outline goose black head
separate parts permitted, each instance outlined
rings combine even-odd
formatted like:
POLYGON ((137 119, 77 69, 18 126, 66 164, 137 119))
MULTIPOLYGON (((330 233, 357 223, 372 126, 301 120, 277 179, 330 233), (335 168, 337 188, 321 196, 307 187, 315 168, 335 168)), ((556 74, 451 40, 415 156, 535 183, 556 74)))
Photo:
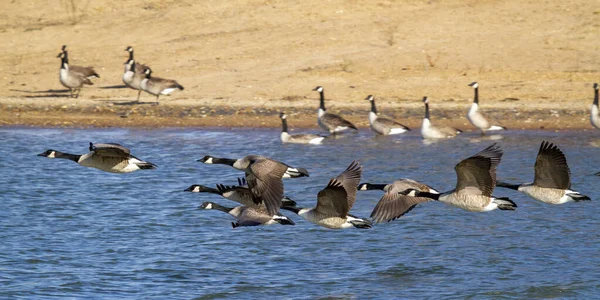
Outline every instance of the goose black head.
POLYGON ((427 104, 428 102, 428 97, 426 96, 424 96, 422 102, 423 100, 423 103, 427 104))
POLYGON ((279 116, 281 119, 286 119, 287 117, 287 115, 283 112, 281 112, 279 116))
POLYGON ((479 88, 478 87, 478 82, 473 82, 468 85, 469 86, 470 86, 475 89, 479 88))
POLYGON ((196 161, 201 162, 207 164, 212 164, 213 162, 212 163, 213 157, 208 155, 196 161))
POLYGON ((63 45, 61 49, 63 52, 67 50, 67 45, 63 45))
POLYGON ((197 193, 209 190, 211 189, 207 187, 202 185, 194 184, 196 185, 192 185, 184 190, 184 191, 191 192, 195 192, 197 193))
POLYGON ((129 46, 124 50, 128 52, 133 52, 133 48, 130 46, 129 46))
POLYGON ((316 91, 321 93, 322 91, 323 93, 324 88, 322 86, 318 86, 314 88, 313 91, 316 91))
POLYGON ((213 209, 214 203, 212 202, 205 202, 203 203, 197 208, 202 209, 213 209))
POLYGON ((594 83, 593 86, 594 89, 597 90, 599 89, 599 87, 598 83, 594 83))
POLYGON ((373 95, 369 95, 364 99, 366 100, 371 101, 375 100, 374 99, 373 95))
POLYGON ((38 156, 40 156, 50 158, 55 158, 56 154, 56 151, 51 149, 49 149, 44 152, 37 155, 38 156))

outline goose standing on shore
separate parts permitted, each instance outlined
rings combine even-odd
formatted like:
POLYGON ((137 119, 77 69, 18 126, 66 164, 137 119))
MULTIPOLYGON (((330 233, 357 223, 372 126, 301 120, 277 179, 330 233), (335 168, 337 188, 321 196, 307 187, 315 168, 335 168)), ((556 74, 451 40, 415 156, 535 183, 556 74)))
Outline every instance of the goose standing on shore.
POLYGON ((594 97, 593 104, 591 110, 591 115, 590 117, 591 123, 595 128, 600 129, 600 111, 598 106, 599 98, 599 87, 597 83, 593 83, 594 93, 594 97))
POLYGON ((132 47, 128 46, 125 51, 129 52, 129 59, 125 62, 124 69, 124 73, 122 77, 123 82, 129 87, 135 90, 138 90, 138 95, 136 101, 139 101, 142 89, 141 84, 142 80, 147 77, 143 70, 150 67, 145 65, 136 63, 134 59, 134 51, 132 47))
POLYGON ((492 196, 493 191, 496 184, 496 169, 501 159, 503 153, 498 145, 495 143, 480 152, 468 158, 463 160, 454 167, 457 175, 457 181, 455 189, 439 194, 427 192, 422 192, 415 189, 409 189, 402 192, 402 194, 415 197, 425 197, 440 201, 445 203, 468 211, 479 212, 491 211, 496 209, 505 210, 515 210, 517 206, 513 201, 508 198, 499 198, 492 196))
POLYGON ((83 166, 94 168, 107 172, 116 173, 127 173, 147 169, 154 169, 158 168, 155 164, 141 160, 131 154, 129 149, 118 144, 111 143, 101 144, 94 144, 90 142, 89 153, 80 155, 65 153, 50 149, 38 155, 49 158, 58 158, 71 160, 83 166))
POLYGON ((353 228, 351 227, 362 228, 372 228, 372 222, 366 219, 359 218, 348 213, 352 207, 356 199, 357 187, 360 181, 362 171, 362 167, 357 161, 353 161, 348 168, 335 178, 332 178, 325 189, 321 190, 318 194, 316 207, 310 208, 304 208, 283 206, 280 208, 292 211, 307 220, 313 223, 327 228, 336 229, 353 228))
POLYGON ((265 208, 257 207, 241 206, 233 207, 233 208, 222 206, 213 202, 204 202, 198 209, 213 210, 218 210, 226 213, 236 218, 237 222, 232 222, 232 227, 235 228, 241 226, 253 226, 277 224, 286 225, 296 225, 293 221, 286 216, 278 213, 273 215, 270 215, 265 208))
POLYGON ((282 111, 279 116, 282 121, 282 131, 280 136, 282 143, 308 144, 321 144, 326 137, 321 135, 315 134, 294 134, 292 135, 288 133, 287 119, 287 115, 282 111))
POLYGON ((373 190, 382 190, 385 192, 373 210, 370 216, 375 222, 379 222, 390 221, 399 218, 410 211, 419 203, 431 201, 431 199, 423 197, 412 197, 401 194, 404 190, 413 189, 423 192, 427 192, 435 194, 439 194, 438 191, 427 185, 411 179, 403 178, 395 181, 391 184, 380 184, 362 183, 356 188, 360 191, 373 190))
POLYGON ((478 86, 478 82, 473 82, 469 84, 474 90, 474 99, 470 109, 467 114, 467 118, 471 124, 480 130, 482 135, 485 135, 486 130, 487 131, 506 130, 506 128, 502 126, 498 125, 490 125, 487 118, 483 112, 479 108, 478 86))
POLYGON ((429 105, 428 97, 424 97, 423 102, 425 106, 425 116, 422 123, 421 130, 421 134, 424 139, 440 139, 453 138, 457 136, 458 134, 462 133, 462 130, 446 126, 434 126, 431 122, 430 118, 429 105))
POLYGON ((358 130, 356 126, 350 122, 338 115, 326 112, 324 96, 324 89, 322 86, 318 86, 312 90, 319 92, 320 96, 320 106, 318 112, 318 123, 320 127, 329 132, 334 134, 346 131, 351 129, 354 130, 358 130))
POLYGON ((371 110, 368 116, 370 127, 376 134, 381 135, 391 135, 403 133, 410 130, 408 127, 403 125, 388 118, 378 116, 378 113, 373 95, 369 95, 365 100, 370 101, 371 105, 371 110))
POLYGON ((95 78, 99 78, 99 76, 92 67, 85 67, 70 65, 68 59, 68 52, 65 44, 60 54, 56 57, 61 58, 61 66, 59 70, 59 79, 62 85, 70 90, 71 97, 78 98, 80 93, 82 85, 93 85, 91 79, 95 78))
POLYGON ((544 140, 540 146, 534 167, 535 171, 534 179, 533 183, 515 184, 511 184, 499 181, 495 184, 499 187, 509 188, 521 192, 536 200, 551 204, 561 204, 572 201, 592 200, 587 196, 583 195, 578 192, 571 190, 570 171, 564 153, 555 145, 544 140))
POLYGON ((184 90, 184 87, 182 86, 174 80, 169 79, 165 79, 151 76, 152 71, 149 67, 144 70, 145 78, 141 82, 140 87, 146 92, 156 96, 156 104, 159 104, 158 100, 160 95, 168 95, 176 90, 184 90))

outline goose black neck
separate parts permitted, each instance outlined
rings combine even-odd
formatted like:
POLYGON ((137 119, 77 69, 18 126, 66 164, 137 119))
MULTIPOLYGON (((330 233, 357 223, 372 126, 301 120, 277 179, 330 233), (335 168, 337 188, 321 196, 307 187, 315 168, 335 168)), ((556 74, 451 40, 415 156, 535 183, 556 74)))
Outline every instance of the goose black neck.
POLYGON ((292 212, 298 214, 301 209, 301 208, 294 206, 282 206, 281 209, 284 209, 292 212))
POLYGON ((56 151, 55 154, 55 158, 67 159, 71 160, 75 162, 78 162, 81 156, 81 155, 70 154, 68 153, 64 153, 56 151))
POLYGON ((424 197, 429 198, 435 200, 439 200, 439 198, 441 194, 437 194, 426 192, 416 191, 415 196, 418 197, 424 197))
POLYGON ((223 195, 222 194, 218 189, 208 187, 204 187, 201 191, 202 192, 211 193, 219 195, 223 195))
POLYGON ((371 184, 367 183, 366 185, 366 189, 369 190, 383 190, 385 188, 386 184, 371 184))
POLYGON ((135 69, 136 65, 135 61, 133 61, 130 68, 130 71, 135 73, 135 69))
POLYGON ((595 89, 594 100, 593 104, 596 105, 598 105, 599 99, 599 90, 597 89, 595 89))
POLYGON ((212 209, 218 210, 227 213, 228 213, 234 208, 231 208, 219 205, 220 204, 213 203, 212 205, 212 209))
POLYGON ((478 104, 479 103, 478 94, 478 87, 477 87, 475 88, 474 89, 474 103, 478 104))
POLYGON ((428 119, 430 118, 429 108, 428 103, 425 103, 425 118, 428 119))
POLYGON ((233 166, 236 161, 235 159, 219 158, 213 158, 212 162, 214 163, 212 164, 222 164, 226 165, 233 166))
POLYGON ((496 184, 497 187, 510 188, 508 189, 518 190, 519 186, 520 185, 514 184, 510 184, 505 182, 497 181, 496 184))
POLYGON ((133 60, 134 58, 134 53, 132 49, 130 52, 129 50, 129 59, 133 60))
POLYGON ((321 108, 324 112, 326 110, 325 105, 324 95, 324 91, 320 91, 319 94, 320 92, 320 110, 321 108))
POLYGON ((287 133, 288 131, 287 120, 284 118, 282 118, 282 132, 283 132, 287 133))
POLYGON ((377 109, 376 107, 375 100, 372 100, 371 103, 371 112, 376 113, 377 113, 377 109))

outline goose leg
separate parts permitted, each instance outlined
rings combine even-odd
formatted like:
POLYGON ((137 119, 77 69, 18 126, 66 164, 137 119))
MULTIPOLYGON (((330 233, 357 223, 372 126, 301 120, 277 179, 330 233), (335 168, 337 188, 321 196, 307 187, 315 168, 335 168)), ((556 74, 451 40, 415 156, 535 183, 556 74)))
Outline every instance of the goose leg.
POLYGON ((136 100, 138 103, 140 98, 141 92, 141 90, 138 90, 138 95, 136 100))
POLYGON ((159 97, 160 94, 159 94, 156 96, 156 100, 155 105, 159 105, 159 99, 158 101, 159 97))

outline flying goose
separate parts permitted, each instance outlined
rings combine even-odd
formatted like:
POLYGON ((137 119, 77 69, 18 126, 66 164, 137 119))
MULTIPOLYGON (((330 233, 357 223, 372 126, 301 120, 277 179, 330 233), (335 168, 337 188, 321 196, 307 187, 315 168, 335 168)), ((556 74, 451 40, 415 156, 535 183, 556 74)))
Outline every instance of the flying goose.
POLYGON ((50 149, 38 155, 49 158, 59 158, 72 160, 82 166, 94 168, 107 172, 116 173, 127 173, 147 169, 154 169, 158 168, 155 164, 141 160, 130 154, 130 149, 114 143, 98 144, 94 144, 90 142, 89 153, 81 155, 70 154, 50 149))
MULTIPOLYGON (((228 165, 239 170, 245 170, 237 167, 240 165, 235 163, 243 159, 238 159, 220 158, 207 155, 197 161, 201 162, 205 164, 219 164, 228 165)), ((308 171, 304 168, 297 168, 284 164, 287 168, 282 178, 292 178, 305 177, 309 177, 308 171)), ((252 155, 258 157, 263 157, 261 156, 252 155)))
POLYGON ((508 198, 498 198, 491 195, 496 184, 496 169, 501 159, 503 153, 498 145, 494 143, 480 152, 468 158, 463 160, 455 166, 457 177, 456 188, 452 190, 438 194, 427 192, 421 192, 414 189, 405 190, 402 194, 417 197, 425 197, 440 201, 450 205, 458 207, 468 211, 479 212, 491 211, 495 209, 506 210, 515 210, 517 206, 513 201, 508 198))
POLYGON ((498 125, 490 125, 485 114, 479 109, 478 82, 472 82, 469 86, 473 87, 474 91, 474 99, 470 109, 467 114, 467 118, 472 125, 481 130, 482 135, 485 135, 486 130, 487 131, 506 130, 506 127, 498 125))
POLYGON ((369 113, 368 117, 371 129, 378 135, 390 135, 403 133, 410 130, 409 128, 388 118, 378 116, 378 111, 377 111, 374 97, 369 94, 365 100, 370 101, 371 105, 371 110, 369 113))
POLYGON ((292 211, 308 221, 327 228, 336 229, 353 228, 351 227, 362 228, 372 228, 372 222, 368 220, 356 217, 348 213, 354 204, 356 197, 357 187, 360 181, 362 171, 362 167, 357 161, 353 161, 345 171, 335 178, 331 179, 326 187, 318 193, 316 207, 310 208, 304 208, 283 206, 280 208, 292 211))
POLYGON ((439 127, 432 125, 430 119, 430 115, 428 101, 428 97, 424 97, 423 102, 425 106, 425 116, 423 120, 421 130, 421 134, 424 139, 438 139, 453 138, 457 136, 458 134, 462 133, 462 130, 446 126, 439 127))
POLYGON ((393 220, 399 218, 410 211, 419 203, 430 201, 432 199, 421 197, 412 197, 401 194, 404 190, 413 189, 423 192, 427 192, 435 194, 439 194, 438 191, 427 185, 411 179, 403 178, 395 181, 391 184, 378 184, 362 183, 356 188, 360 191, 371 190, 382 190, 385 192, 373 210, 370 217, 376 222, 392 221, 393 220))
POLYGON ((511 184, 498 181, 495 186, 513 189, 521 192, 536 200, 551 204, 561 204, 572 201, 592 200, 587 196, 579 193, 575 191, 571 190, 570 171, 564 153, 556 146, 548 141, 543 141, 540 146, 534 167, 535 171, 534 179, 533 183, 515 184, 511 184))
POLYGON ((598 107, 599 97, 599 87, 597 83, 593 83, 594 93, 594 99, 593 104, 591 110, 591 115, 590 119, 592 124, 595 128, 600 129, 600 111, 598 107))
POLYGON ((329 113, 326 112, 324 96, 324 89, 322 86, 318 86, 312 90, 320 92, 320 107, 318 111, 318 123, 320 127, 327 131, 331 133, 337 133, 349 130, 349 129, 358 130, 357 127, 350 122, 338 115, 329 113))
POLYGON ((205 202, 197 208, 209 210, 212 209, 221 211, 227 213, 236 218, 237 222, 232 222, 232 227, 235 228, 241 226, 253 226, 277 224, 286 225, 295 225, 294 221, 281 214, 276 214, 272 215, 268 214, 265 208, 257 207, 241 206, 233 207, 233 208, 222 206, 213 202, 205 202))
POLYGON ((177 89, 184 90, 184 87, 182 86, 174 80, 169 79, 165 79, 151 76, 152 71, 149 67, 144 70, 145 78, 141 82, 140 87, 146 92, 156 96, 156 104, 159 104, 158 100, 160 95, 168 95, 177 89))
MULTIPOLYGON (((277 213, 281 205, 284 190, 282 178, 286 172, 290 167, 283 163, 263 156, 253 155, 249 155, 237 160, 229 160, 225 162, 221 160, 216 160, 216 163, 221 163, 230 165, 234 168, 245 172, 248 187, 252 193, 254 203, 258 204, 262 202, 266 207, 269 214, 273 215, 277 213)), ((216 158, 205 157, 199 161, 206 163, 214 163, 216 158)))
POLYGON ((307 144, 321 144, 325 137, 321 135, 315 134, 294 134, 292 135, 288 133, 287 119, 287 115, 282 111, 279 116, 282 121, 282 125, 281 140, 284 143, 307 144))
POLYGON ((68 54, 66 50, 56 56, 61 58, 61 66, 59 72, 59 79, 62 85, 70 90, 71 97, 78 98, 82 85, 93 85, 92 78, 99 78, 99 76, 91 67, 83 68, 85 67, 73 66, 69 65, 68 60, 68 54))
POLYGON ((124 67, 124 73, 122 77, 123 82, 129 87, 135 90, 138 90, 138 95, 136 101, 139 101, 140 96, 142 89, 141 85, 141 81, 146 77, 144 70, 149 67, 145 65, 136 63, 134 59, 133 49, 130 45, 124 50, 129 52, 129 59, 125 62, 124 67))
MULTIPOLYGON (((221 184, 217 184, 217 188, 212 188, 202 185, 195 184, 191 186, 184 190, 184 191, 200 193, 210 193, 219 195, 226 199, 239 203, 245 206, 256 207, 264 207, 264 203, 256 204, 254 200, 254 196, 248 187, 246 182, 244 178, 238 178, 238 186, 229 186, 221 184)), ((282 206, 295 206, 297 203, 288 197, 284 196, 282 199, 282 206)))

